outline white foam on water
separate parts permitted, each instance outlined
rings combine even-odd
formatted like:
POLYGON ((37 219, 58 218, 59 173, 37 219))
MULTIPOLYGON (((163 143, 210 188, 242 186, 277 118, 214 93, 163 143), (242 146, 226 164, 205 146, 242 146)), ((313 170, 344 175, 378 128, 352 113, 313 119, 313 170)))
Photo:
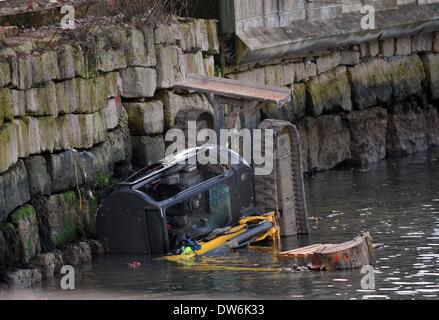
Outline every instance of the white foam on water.
POLYGON ((417 292, 424 293, 439 293, 439 289, 416 289, 417 292))
POLYGON ((402 291, 396 291, 396 294, 404 296, 409 296, 416 295, 417 293, 416 291, 412 291, 404 290, 402 291))
POLYGON ((386 295, 366 295, 362 297, 364 298, 362 299, 390 299, 390 297, 386 295))

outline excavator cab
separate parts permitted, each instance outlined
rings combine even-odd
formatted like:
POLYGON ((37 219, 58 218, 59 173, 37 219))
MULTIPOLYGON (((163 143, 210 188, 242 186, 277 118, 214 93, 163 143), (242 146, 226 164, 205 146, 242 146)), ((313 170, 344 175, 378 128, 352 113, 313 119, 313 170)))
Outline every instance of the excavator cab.
POLYGON ((199 108, 184 108, 179 111, 175 120, 176 126, 185 132, 189 132, 188 123, 195 122, 197 130, 214 129, 218 138, 222 129, 232 129, 239 121, 243 127, 253 130, 270 131, 273 135, 273 169, 265 174, 256 174, 258 164, 248 162, 237 153, 226 147, 203 145, 186 149, 138 172, 124 182, 116 186, 99 207, 97 215, 97 231, 108 252, 137 254, 178 256, 185 253, 189 256, 204 253, 216 253, 225 248, 233 248, 267 238, 276 239, 278 235, 289 236, 308 233, 309 229, 303 178, 301 150, 298 129, 290 122, 266 119, 256 127, 256 113, 258 106, 264 103, 276 103, 279 107, 291 100, 290 89, 243 83, 239 81, 194 75, 189 75, 184 81, 175 85, 175 89, 204 94, 212 105, 213 112, 199 108), (214 152, 218 160, 213 164, 201 164, 197 162, 198 156, 207 152, 214 152))
POLYGON ((153 255, 162 255, 173 251, 182 243, 189 240, 198 241, 215 231, 238 223, 244 211, 252 205, 252 189, 253 183, 252 170, 249 164, 237 154, 227 148, 215 147, 197 147, 166 158, 157 164, 145 168, 118 185, 114 189, 103 201, 98 209, 97 220, 97 230, 100 238, 108 252, 153 255), (195 160, 199 155, 214 151, 218 156, 217 164, 200 164, 195 160), (221 158, 236 159, 229 165, 223 165, 221 158))

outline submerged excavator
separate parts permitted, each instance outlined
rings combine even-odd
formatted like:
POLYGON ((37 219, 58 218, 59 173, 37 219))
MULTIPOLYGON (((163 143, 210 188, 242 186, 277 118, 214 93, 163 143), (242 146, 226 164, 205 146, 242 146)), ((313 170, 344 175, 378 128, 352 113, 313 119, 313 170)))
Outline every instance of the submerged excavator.
POLYGON ((139 254, 151 256, 165 256, 170 260, 183 256, 190 258, 196 256, 217 255, 256 242, 268 239, 278 244, 280 236, 292 236, 309 233, 308 217, 305 197, 299 137, 296 127, 290 122, 274 120, 265 120, 256 128, 257 107, 265 103, 273 103, 280 107, 291 100, 290 89, 249 84, 227 79, 191 75, 176 85, 176 90, 203 93, 209 101, 213 110, 186 108, 179 111, 175 121, 176 127, 186 132, 188 122, 196 122, 197 130, 214 129, 219 137, 221 129, 231 129, 237 125, 250 129, 270 130, 274 133, 273 158, 273 170, 263 175, 254 175, 257 164, 247 162, 239 153, 226 146, 199 145, 167 157, 156 164, 144 168, 123 182, 115 186, 113 190, 101 203, 97 215, 97 233, 107 252, 122 254, 139 254), (214 153, 218 161, 212 164, 201 164, 196 159, 207 152, 214 153))

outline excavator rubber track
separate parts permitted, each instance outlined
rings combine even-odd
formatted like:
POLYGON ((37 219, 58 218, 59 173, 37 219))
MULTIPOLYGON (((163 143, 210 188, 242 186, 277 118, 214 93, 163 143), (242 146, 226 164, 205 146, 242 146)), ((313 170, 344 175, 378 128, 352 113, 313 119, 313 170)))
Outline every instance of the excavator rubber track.
MULTIPOLYGON (((272 129, 274 133, 274 168, 270 175, 254 175, 255 197, 255 204, 258 209, 267 212, 274 210, 278 213, 282 236, 288 236, 309 233, 309 225, 304 185, 300 142, 297 128, 290 122, 278 120, 265 120, 260 124, 259 129, 267 130, 272 129)), ((265 150, 265 143, 263 139, 261 147, 265 150)))

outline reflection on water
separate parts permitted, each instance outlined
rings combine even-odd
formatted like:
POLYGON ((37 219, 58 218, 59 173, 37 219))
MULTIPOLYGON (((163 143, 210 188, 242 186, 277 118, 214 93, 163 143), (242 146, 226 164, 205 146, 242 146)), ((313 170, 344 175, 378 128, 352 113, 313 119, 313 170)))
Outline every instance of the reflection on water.
POLYGON ((361 290, 362 275, 359 270, 334 272, 309 272, 295 273, 286 270, 293 262, 279 261, 270 254, 259 250, 244 250, 226 257, 202 259, 195 262, 181 265, 157 259, 152 261, 142 257, 107 257, 100 260, 93 266, 93 270, 80 273, 75 292, 63 292, 58 289, 58 281, 27 292, 17 292, 14 297, 40 298, 154 298, 158 299, 177 298, 200 298, 319 299, 436 299, 439 293, 439 148, 426 153, 401 159, 382 162, 367 170, 332 171, 319 174, 307 180, 306 184, 312 230, 312 236, 303 238, 292 238, 283 240, 283 250, 313 243, 337 243, 352 239, 362 230, 369 230, 376 242, 385 243, 385 247, 377 252, 378 258, 376 269, 376 290, 361 290), (128 269, 126 262, 140 260, 143 266, 138 269, 128 269))

